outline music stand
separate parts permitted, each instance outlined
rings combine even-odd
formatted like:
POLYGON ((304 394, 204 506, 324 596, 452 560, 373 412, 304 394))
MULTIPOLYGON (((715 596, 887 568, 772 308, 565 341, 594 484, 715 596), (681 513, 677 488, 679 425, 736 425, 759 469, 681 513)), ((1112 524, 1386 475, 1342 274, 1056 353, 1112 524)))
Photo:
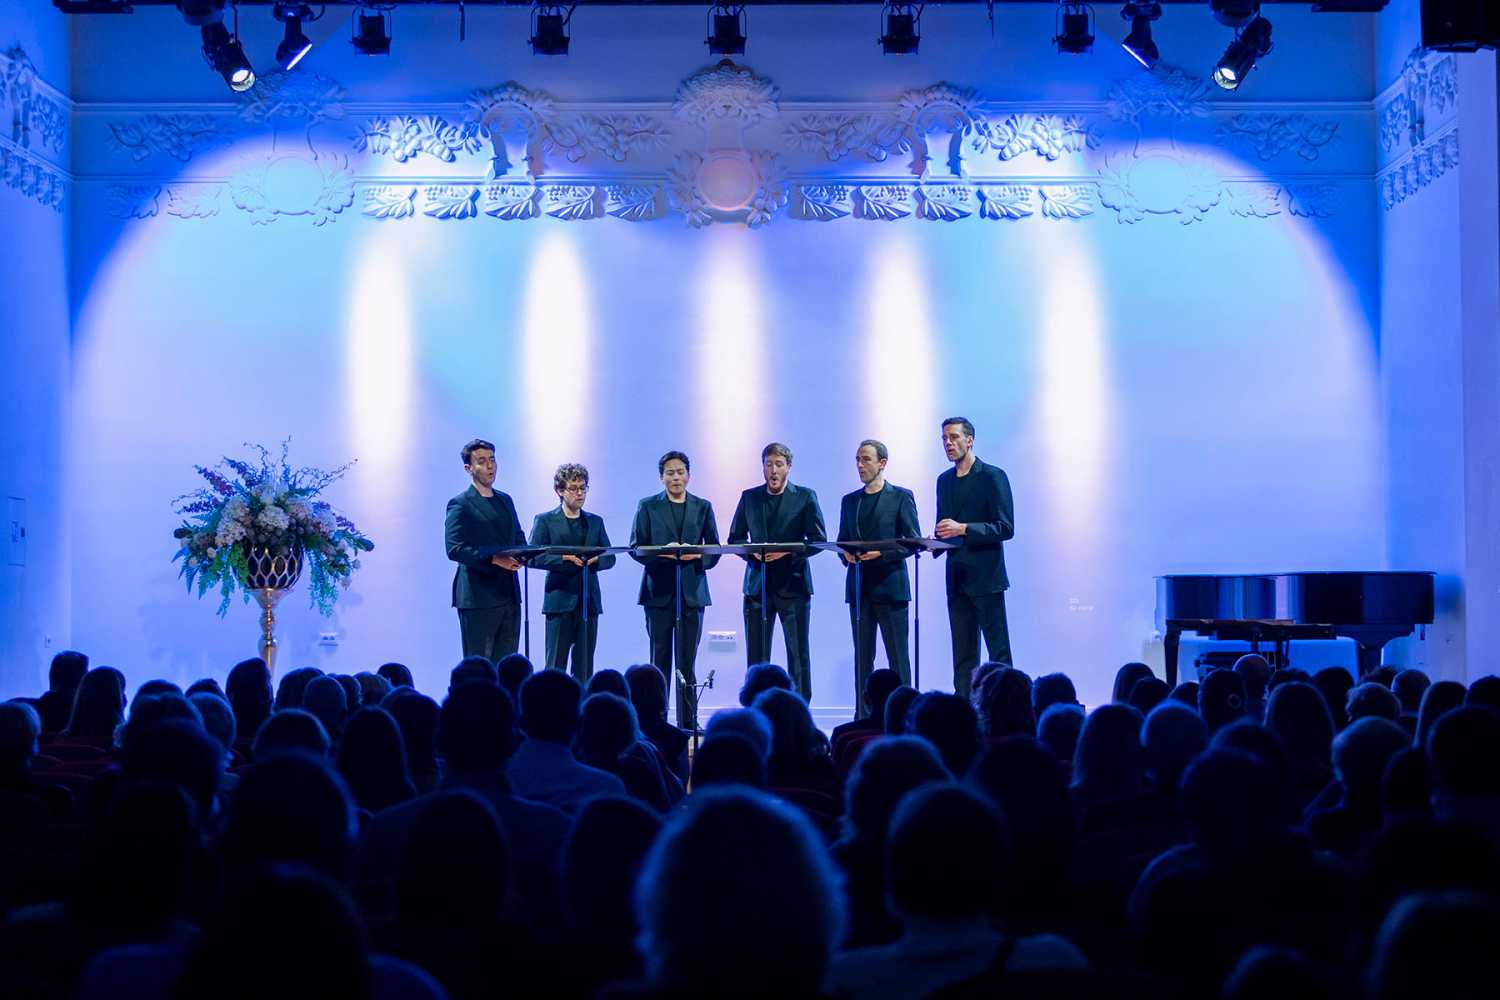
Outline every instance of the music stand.
POLYGON ((530 564, 532 560, 546 554, 546 547, 540 546, 523 545, 504 547, 481 547, 478 552, 485 557, 496 556, 507 557, 515 559, 522 564, 523 628, 523 653, 530 661, 529 576, 530 564))
POLYGON ((585 673, 591 676, 593 667, 593 653, 590 640, 589 630, 591 618, 589 604, 589 584, 590 560, 606 554, 618 554, 630 552, 630 546, 593 546, 549 545, 532 547, 539 556, 560 557, 570 555, 577 557, 583 561, 580 606, 583 625, 583 641, 585 653, 585 673))
POLYGON ((914 638, 913 687, 920 692, 920 557, 923 552, 931 552, 935 558, 938 551, 957 548, 959 544, 941 539, 924 537, 898 540, 902 546, 908 549, 914 558, 914 638))
MULTIPOLYGON (((824 550, 858 555, 867 552, 909 551, 900 539, 881 540, 856 540, 809 543, 812 547, 824 550)), ((862 645, 860 625, 861 620, 862 572, 864 561, 857 559, 852 564, 853 571, 854 591, 852 604, 856 659, 855 672, 858 677, 858 665, 861 661, 862 645)), ((856 690, 856 700, 863 693, 856 690)))
POLYGON ((659 545, 636 546, 628 550, 632 555, 644 557, 668 557, 674 562, 674 623, 673 672, 679 683, 672 686, 680 692, 688 688, 693 688, 691 714, 695 733, 698 727, 697 711, 700 688, 696 681, 690 683, 681 671, 682 655, 682 626, 683 606, 682 567, 684 555, 718 554, 724 546, 698 544, 670 543, 659 545))

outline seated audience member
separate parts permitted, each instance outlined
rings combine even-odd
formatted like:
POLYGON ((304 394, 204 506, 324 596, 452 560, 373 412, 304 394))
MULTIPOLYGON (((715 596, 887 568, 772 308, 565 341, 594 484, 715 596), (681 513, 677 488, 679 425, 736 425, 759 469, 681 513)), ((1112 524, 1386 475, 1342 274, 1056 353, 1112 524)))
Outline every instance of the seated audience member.
MULTIPOLYGON (((345 696, 345 720, 362 706, 363 692, 359 683, 352 675, 344 674, 329 674, 341 687, 345 696)), ((304 694, 304 703, 307 698, 304 694)))
POLYGON ((997 952, 1004 946, 1009 954, 996 971, 1001 974, 1088 969, 1088 962, 1073 945, 1056 936, 1032 937, 1007 942, 993 920, 1008 890, 1013 858, 1004 822, 994 805, 960 786, 942 784, 913 791, 902 802, 892 819, 886 850, 887 894, 903 933, 892 943, 845 952, 836 958, 828 976, 832 992, 855 999, 916 1000, 946 986, 982 976, 993 967, 997 952))
POLYGON ((981 741, 978 716, 970 702, 955 695, 939 692, 925 692, 913 700, 905 733, 926 739, 936 748, 945 765, 956 778, 962 778, 981 749, 981 741))
POLYGON ((1372 682, 1364 682, 1351 689, 1348 695, 1347 707, 1348 723, 1352 723, 1367 717, 1380 718, 1395 722, 1399 720, 1401 713, 1401 705, 1394 693, 1386 686, 1372 682))
POLYGON ((1075 687, 1071 679, 1064 673, 1053 673, 1039 676, 1032 685, 1032 700, 1034 713, 1039 720, 1050 706, 1057 704, 1081 706, 1078 701, 1075 687))
POLYGON ((1440 717, 1450 711, 1463 705, 1466 693, 1463 685, 1453 681, 1439 681, 1430 685, 1423 694, 1418 713, 1418 722, 1414 744, 1419 748, 1425 748, 1432 729, 1440 717))
POLYGON ((173 682, 158 678, 148 680, 140 685, 132 702, 132 707, 136 700, 163 694, 182 696, 183 692, 180 686, 173 682))
POLYGON ((416 788, 409 775, 403 736, 393 716, 379 707, 361 707, 352 714, 339 741, 336 758, 337 769, 348 785, 356 806, 373 814, 416 797, 416 788))
POLYGON ((843 948, 857 948, 890 942, 900 935, 900 927, 887 910, 885 872, 887 835, 891 818, 905 796, 923 785, 951 781, 951 776, 928 741, 913 737, 885 737, 873 743, 857 762, 845 786, 842 834, 831 848, 833 858, 843 872, 848 923, 843 948))
POLYGON ((645 964, 645 988, 656 995, 769 997, 811 1000, 822 995, 827 969, 843 932, 844 913, 835 871, 817 834, 798 812, 763 795, 739 789, 714 789, 692 795, 666 826, 648 854, 636 887, 636 914, 641 929, 639 949, 645 964), (734 901, 734 905, 704 906, 706 900, 734 901))
POLYGON ((775 664, 764 663, 751 666, 748 670, 738 696, 741 707, 749 708, 761 692, 773 688, 792 690, 791 680, 785 669, 775 664))
POLYGON ((1126 703, 1139 711, 1144 715, 1148 715, 1158 705, 1167 700, 1170 690, 1164 681, 1154 677, 1147 677, 1137 682, 1126 703))
POLYGON ((1414 717, 1419 713, 1422 697, 1432 682, 1423 671, 1416 669, 1405 669, 1398 672, 1391 682, 1391 690, 1397 696, 1402 708, 1402 715, 1414 717))
POLYGON ((1057 703, 1050 706, 1043 714, 1038 724, 1037 738, 1056 756, 1058 762, 1071 770, 1077 746, 1085 720, 1085 712, 1081 705, 1057 703))
POLYGON ((527 737, 506 764, 506 773, 516 795, 555 806, 574 814, 583 801, 597 795, 626 795, 625 785, 617 776, 580 762, 573 755, 572 744, 577 727, 582 689, 576 680, 561 671, 547 670, 533 675, 522 684, 520 727, 527 737))
POLYGON ((654 746, 680 783, 685 785, 688 777, 688 749, 690 733, 667 722, 667 681, 659 669, 651 664, 638 664, 626 669, 625 678, 628 689, 628 698, 635 710, 642 735, 654 746))
POLYGON ((1322 693, 1333 720, 1335 731, 1342 730, 1349 722, 1347 707, 1349 693, 1354 685, 1354 680, 1350 672, 1343 667, 1332 666, 1318 669, 1306 682, 1310 683, 1322 693))
POLYGON ((1199 693, 1199 683, 1192 681, 1183 681, 1176 685, 1169 694, 1170 699, 1189 706, 1196 711, 1198 707, 1199 693))
POLYGON ((344 782, 325 759, 291 749, 261 758, 242 772, 229 808, 220 850, 227 868, 241 879, 252 881, 259 867, 283 862, 305 865, 343 884, 349 876, 357 826, 352 799, 344 782))
POLYGON ((1500 936, 1500 905, 1494 897, 1468 891, 1412 895, 1394 905, 1380 929, 1367 979, 1369 1000, 1427 1000, 1438 995, 1450 1000, 1480 1000, 1493 994, 1493 949, 1500 936))
POLYGON ((738 784, 763 791, 767 783, 766 760, 751 740, 736 732, 722 731, 701 744, 693 759, 691 777, 694 791, 717 785, 738 784))
POLYGON ((901 685, 899 674, 888 668, 878 668, 871 671, 861 696, 861 700, 855 719, 835 727, 830 735, 830 743, 836 754, 846 738, 856 735, 883 733, 885 702, 891 692, 901 685))
POLYGON ((1073 766, 1072 797, 1082 820, 1093 807, 1139 795, 1144 789, 1144 757, 1141 746, 1141 730, 1144 721, 1138 711, 1125 704, 1111 704, 1095 709, 1085 720, 1080 736, 1073 766))
MULTIPOLYGON (((1296 682, 1303 683, 1313 683, 1313 677, 1306 671, 1299 668, 1288 666, 1284 666, 1274 670, 1267 684, 1267 690, 1268 694, 1283 684, 1296 682)), ((1352 678, 1343 667, 1332 667, 1324 669, 1336 671, 1352 682, 1352 678)))
POLYGON ((1480 677, 1470 685, 1465 696, 1465 704, 1484 707, 1496 712, 1500 712, 1500 676, 1490 676, 1480 677))
POLYGON ((1311 683, 1291 682, 1277 687, 1271 694, 1265 713, 1265 727, 1278 737, 1287 754, 1292 771, 1293 789, 1299 809, 1305 809, 1327 786, 1333 778, 1331 754, 1335 732, 1332 715, 1321 693, 1311 683))
POLYGON ((1339 801, 1331 807, 1313 812, 1307 819, 1308 832, 1317 846, 1352 859, 1364 851, 1381 828, 1383 820, 1381 792, 1383 776, 1392 758, 1410 746, 1410 736, 1396 723, 1380 718, 1363 718, 1353 722, 1335 738, 1332 749, 1332 761, 1339 788, 1339 801))
POLYGON ((1003 667, 990 674, 980 692, 977 707, 981 734, 991 743, 1015 735, 1036 736, 1037 721, 1032 701, 1032 682, 1024 672, 1012 667, 1003 667))
POLYGON ((499 682, 515 702, 519 703, 519 692, 521 684, 535 672, 533 664, 526 656, 520 653, 513 653, 501 658, 496 665, 499 682))
POLYGON ((920 694, 914 688, 903 685, 891 692, 887 699, 884 720, 884 730, 886 735, 902 735, 906 733, 911 705, 920 694))
POLYGON ((387 681, 393 689, 400 688, 414 688, 414 680, 410 670, 406 665, 393 661, 382 664, 375 672, 387 681))
POLYGON ((835 811, 841 783, 830 759, 827 738, 815 725, 806 703, 794 692, 776 688, 762 692, 752 706, 767 718, 771 725, 772 735, 771 751, 767 763, 770 788, 799 789, 817 792, 830 797, 835 811))
POLYGON ((238 745, 234 748, 248 755, 249 745, 261 725, 270 714, 274 699, 270 672, 264 660, 258 657, 242 660, 231 668, 225 681, 225 696, 234 713, 238 745))
POLYGON ((358 684, 360 692, 360 699, 358 703, 360 707, 379 706, 383 699, 392 689, 392 685, 384 678, 372 672, 359 672, 354 675, 354 680, 358 684))
POLYGON ((584 691, 584 701, 596 694, 608 693, 627 700, 629 699, 629 689, 622 674, 618 670, 608 669, 599 669, 587 681, 584 691))
POLYGON ((450 692, 463 684, 476 681, 498 684, 499 680, 496 665, 486 657, 476 655, 465 657, 451 670, 449 688, 450 692))
POLYGON ((1177 797, 1182 775, 1194 759, 1204 751, 1208 743, 1208 733, 1206 725, 1198 714, 1187 707, 1169 700, 1160 704, 1148 714, 1141 730, 1141 740, 1146 783, 1156 811, 1164 818, 1170 817, 1175 821, 1178 810, 1177 797))
POLYGON ((167 719, 134 734, 124 755, 122 771, 126 781, 138 784, 155 782, 175 785, 192 799, 200 823, 207 825, 218 812, 217 804, 225 758, 224 745, 208 734, 201 725, 185 719, 167 719))
POLYGON ((579 990, 588 995, 610 983, 639 980, 644 970, 635 944, 639 931, 634 906, 634 889, 646 857, 663 825, 658 814, 634 800, 602 796, 583 804, 564 850, 564 891, 573 944, 571 972, 579 990))
POLYGON ((977 713, 980 707, 979 701, 980 693, 985 682, 990 676, 1008 665, 1002 662, 990 660, 982 663, 975 667, 971 674, 969 697, 977 713))
POLYGON ((1123 705, 1128 704, 1129 696, 1136 683, 1143 679, 1154 675, 1150 667, 1144 663, 1136 662, 1129 662, 1120 667, 1117 671, 1115 678, 1111 700, 1112 704, 1123 705))
POLYGON ((190 699, 196 694, 205 693, 224 699, 225 695, 223 690, 215 679, 211 677, 197 679, 189 685, 183 693, 190 699))
POLYGON ((311 679, 304 692, 302 708, 318 719, 334 743, 338 742, 346 720, 351 712, 349 700, 342 683, 332 674, 311 679))
POLYGON ((704 744, 722 734, 736 734, 747 740, 754 747, 764 763, 770 759, 772 743, 772 732, 770 720, 762 713, 750 708, 719 710, 711 716, 705 729, 704 744))
POLYGON ((1500 766, 1500 714, 1479 706, 1467 706, 1448 712, 1437 722, 1429 736, 1426 751, 1431 765, 1434 811, 1438 820, 1470 827, 1482 834, 1496 847, 1500 847, 1500 766))
POLYGON ((1384 828, 1407 824, 1427 824, 1432 822, 1432 783, 1430 766, 1425 753, 1421 748, 1407 745, 1391 759, 1381 780, 1380 797, 1384 828))
MULTIPOLYGON (((13 880, 24 880, 27 873, 18 867, 26 853, 43 849, 52 823, 66 819, 73 805, 73 798, 68 790, 38 778, 33 772, 41 729, 40 715, 33 706, 17 701, 0 703, 0 817, 0 847, 9 848, 4 866, 0 866, 0 892, 13 880)), ((0 894, 0 906, 7 897, 0 894)))
POLYGON ((284 709, 301 708, 306 687, 312 679, 323 676, 323 671, 313 667, 302 667, 290 671, 283 676, 277 687, 272 712, 278 712, 284 709))
POLYGON ((89 658, 83 653, 69 650, 60 652, 53 656, 49 668, 49 689, 37 701, 36 706, 44 733, 59 733, 67 726, 79 686, 88 671, 89 658))
POLYGON ((1227 976, 1221 995, 1221 1000, 1295 1000, 1299 998, 1333 998, 1346 995, 1335 975, 1328 966, 1312 962, 1292 948, 1256 946, 1248 949, 1227 976))
POLYGON ((1251 653, 1240 657, 1234 664, 1233 669, 1243 680, 1246 696, 1246 715, 1258 723, 1263 720, 1269 684, 1273 671, 1268 661, 1261 654, 1251 653))
POLYGON ((1375 683, 1390 690, 1398 669, 1391 665, 1381 664, 1360 677, 1360 683, 1375 683))
POLYGON ((109 667, 100 667, 88 672, 80 683, 71 715, 63 736, 72 744, 88 746, 107 751, 114 747, 116 734, 123 721, 125 704, 125 679, 119 671, 109 667))
POLYGON ((180 693, 138 694, 131 705, 128 717, 118 733, 119 750, 128 754, 132 742, 137 736, 170 719, 181 719, 201 728, 203 720, 197 709, 180 693))
POLYGON ((1245 717, 1247 713, 1244 680, 1234 670, 1211 670, 1200 682, 1198 709, 1211 734, 1245 717))
POLYGON ((614 775, 622 781, 628 794, 658 812, 665 812, 673 803, 654 751, 642 743, 634 710, 628 701, 614 694, 602 693, 590 696, 583 702, 575 743, 575 756, 583 763, 614 775))
POLYGON ((434 700, 417 692, 409 686, 396 687, 382 702, 382 706, 395 720, 401 731, 402 739, 406 752, 409 775, 418 794, 426 794, 436 789, 441 777, 437 748, 437 734, 439 707, 434 700))
POLYGON ((188 700, 199 713, 205 731, 222 746, 226 763, 233 753, 237 739, 237 728, 236 719, 231 706, 223 697, 205 692, 199 692, 189 696, 188 700))
POLYGON ((281 752, 288 751, 304 752, 321 759, 327 757, 332 745, 325 730, 315 716, 301 709, 289 709, 272 714, 263 724, 255 736, 252 748, 252 758, 257 761, 264 760, 281 752))

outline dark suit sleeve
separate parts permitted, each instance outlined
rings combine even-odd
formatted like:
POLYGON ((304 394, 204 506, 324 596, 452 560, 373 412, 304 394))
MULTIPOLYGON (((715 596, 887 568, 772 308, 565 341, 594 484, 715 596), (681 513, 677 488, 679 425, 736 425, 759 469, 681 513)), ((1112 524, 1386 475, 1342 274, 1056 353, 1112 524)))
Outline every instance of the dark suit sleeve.
POLYGON ((734 545, 743 544, 749 541, 749 529, 747 515, 745 509, 746 504, 745 495, 742 494, 737 504, 732 520, 727 544, 734 545))
MULTIPOLYGON (((900 504, 898 509, 896 538, 916 538, 922 536, 914 496, 910 491, 903 491, 900 495, 900 504)), ((891 551, 884 554, 886 560, 904 560, 908 554, 904 551, 891 551)))
MULTIPOLYGON (((612 553, 605 553, 597 557, 598 561, 593 568, 594 572, 601 572, 611 568, 616 564, 617 556, 612 553)), ((601 516, 599 520, 600 532, 600 544, 605 547, 612 547, 605 525, 601 516)))
MULTIPOLYGON (((637 546, 651 545, 649 526, 649 515, 646 508, 646 502, 643 500, 638 503, 632 526, 629 543, 633 550, 637 546)), ((640 555, 632 551, 629 556, 642 565, 647 565, 656 560, 658 556, 650 556, 640 555)))
POLYGON ((513 539, 514 546, 525 546, 527 543, 527 538, 525 533, 520 524, 519 517, 515 509, 513 500, 506 494, 506 501, 514 528, 513 539))
MULTIPOLYGON (((530 542, 534 546, 545 546, 554 544, 550 534, 546 514, 538 514, 534 519, 530 542)), ((535 557, 532 562, 532 567, 551 571, 567 565, 560 556, 547 555, 535 557)))
POLYGON ((1013 497, 1008 478, 1003 471, 997 468, 985 483, 993 493, 992 499, 995 510, 995 520, 968 523, 964 537, 966 544, 995 544, 1011 539, 1014 535, 1013 497))
POLYGON ((838 531, 836 540, 841 542, 853 540, 852 528, 850 522, 854 519, 849 516, 849 505, 844 497, 840 502, 840 514, 838 531))
MULTIPOLYGON (((703 544, 710 545, 716 545, 720 544, 714 510, 711 504, 705 501, 706 509, 703 528, 703 544)), ((717 554, 705 554, 701 560, 704 570, 711 569, 716 566, 722 557, 717 554)))
MULTIPOLYGON (((827 537, 823 516, 815 490, 808 489, 809 499, 804 515, 804 540, 808 542, 827 542, 827 537)), ((814 549, 807 553, 809 557, 819 554, 823 549, 814 549)))
POLYGON ((450 499, 447 508, 445 518, 445 540, 447 556, 450 560, 464 564, 472 570, 484 572, 493 572, 495 568, 488 557, 480 555, 478 547, 469 544, 465 537, 463 520, 464 514, 462 497, 450 499))

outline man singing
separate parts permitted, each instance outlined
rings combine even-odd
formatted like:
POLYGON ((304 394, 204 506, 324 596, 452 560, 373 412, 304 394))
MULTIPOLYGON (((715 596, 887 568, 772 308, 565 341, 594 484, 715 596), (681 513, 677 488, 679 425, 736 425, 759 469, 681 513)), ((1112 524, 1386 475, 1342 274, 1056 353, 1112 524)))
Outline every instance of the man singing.
MULTIPOLYGON (((855 701, 859 718, 866 713, 863 694, 874 663, 877 624, 889 667, 898 673, 903 684, 911 684, 908 648, 908 609, 910 590, 905 551, 895 550, 886 552, 843 553, 847 563, 846 590, 855 645, 855 701), (856 564, 860 564, 858 597, 855 582, 856 564)), ((868 541, 921 537, 913 492, 885 481, 888 453, 887 445, 871 438, 861 442, 856 453, 856 468, 863 487, 842 497, 837 541, 868 541)))
MULTIPOLYGON (((534 560, 533 565, 547 570, 543 608, 546 621, 546 668, 569 669, 574 678, 585 684, 591 676, 597 639, 597 617, 603 611, 597 573, 615 565, 614 554, 595 555, 586 560, 578 555, 543 556, 534 560), (584 618, 583 581, 585 565, 588 569, 587 618, 584 618)), ((589 472, 583 465, 570 463, 559 466, 554 475, 554 489, 560 500, 558 508, 535 516, 530 543, 537 546, 611 546, 601 516, 583 511, 583 502, 589 491, 589 472)))
MULTIPOLYGON (((777 618, 782 623, 788 671, 799 694, 811 701, 809 621, 813 586, 807 562, 811 553, 767 553, 763 560, 749 556, 743 585, 747 664, 767 663, 777 618), (765 588, 768 608, 761 609, 762 573, 766 573, 765 588)), ((787 445, 774 441, 762 450, 764 485, 743 491, 732 520, 728 543, 763 542, 826 542, 824 520, 814 490, 788 483, 792 454, 787 445)))
POLYGON ((481 550, 526 545, 511 496, 493 489, 497 469, 494 444, 477 438, 461 448, 461 460, 472 481, 468 489, 448 502, 445 520, 445 540, 448 559, 458 563, 452 587, 452 603, 458 612, 464 656, 480 655, 495 660, 518 650, 520 627, 520 593, 516 573, 521 564, 514 558, 482 555, 481 550))
MULTIPOLYGON (((651 662, 668 678, 676 659, 678 726, 691 731, 697 729, 695 659, 702 631, 703 611, 711 602, 706 572, 718 563, 720 556, 692 554, 643 556, 631 553, 644 566, 638 601, 643 606, 651 649, 651 662), (678 625, 678 576, 680 571, 680 621, 678 625)), ((630 546, 719 545, 714 509, 709 502, 687 492, 691 467, 686 453, 669 450, 657 463, 664 491, 639 501, 632 527, 630 546)))
POLYGON ((1012 660, 1003 594, 1008 587, 1002 543, 1014 535, 1013 496, 1005 471, 980 461, 973 451, 974 425, 964 417, 951 417, 942 422, 942 435, 946 456, 955 466, 938 477, 936 537, 958 543, 958 548, 938 552, 947 555, 946 584, 954 666, 955 693, 968 698, 970 691, 970 675, 978 662, 979 636, 982 631, 989 660, 1010 664, 1012 660))

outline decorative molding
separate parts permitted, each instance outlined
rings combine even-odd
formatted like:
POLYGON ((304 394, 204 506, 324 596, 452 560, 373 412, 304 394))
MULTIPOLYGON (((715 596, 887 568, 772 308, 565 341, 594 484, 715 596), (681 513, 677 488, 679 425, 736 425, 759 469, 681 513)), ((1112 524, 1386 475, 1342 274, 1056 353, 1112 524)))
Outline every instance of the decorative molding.
POLYGON ((705 129, 720 121, 733 122, 744 128, 775 117, 779 114, 778 89, 771 80, 759 76, 747 67, 737 65, 726 59, 685 79, 679 87, 673 106, 673 113, 680 118, 705 129))
POLYGON ((17 44, 4 51, 4 69, 0 76, 0 101, 9 105, 11 112, 10 141, 23 150, 31 150, 34 138, 39 149, 50 149, 60 156, 66 148, 69 116, 62 103, 41 93, 35 67, 27 53, 17 44))
POLYGON ((980 213, 983 218, 1013 221, 1032 216, 1036 211, 1032 188, 1019 185, 994 185, 979 187, 979 193, 982 203, 980 213))
POLYGON ((883 221, 893 221, 911 216, 916 212, 915 185, 861 185, 856 188, 856 214, 859 218, 883 221))
POLYGON ((1335 139, 1340 125, 1336 122, 1317 121, 1304 114, 1282 114, 1265 112, 1237 114, 1218 129, 1215 139, 1222 145, 1236 145, 1250 149, 1263 161, 1270 161, 1288 150, 1294 150, 1301 158, 1310 162, 1317 160, 1323 148, 1329 146, 1335 139))
POLYGON ((240 132, 236 120, 207 114, 148 114, 108 123, 110 151, 129 156, 134 162, 142 162, 154 155, 164 156, 186 164, 197 154, 229 144, 240 132))
POLYGON ((477 202, 480 188, 469 185, 431 185, 423 188, 423 214, 433 218, 446 220, 474 218, 478 213, 477 202))
POLYGON ((535 178, 547 173, 549 155, 560 152, 569 163, 578 163, 592 152, 621 163, 632 153, 665 146, 671 134, 659 117, 647 114, 595 114, 558 112, 555 100, 543 92, 530 90, 513 81, 497 87, 474 92, 468 104, 469 122, 494 145, 491 174, 495 178, 511 176, 523 158, 528 176, 535 178), (505 141, 508 136, 517 135, 522 141, 514 146, 505 141))
POLYGON ((805 185, 798 188, 794 211, 796 218, 812 221, 831 221, 850 216, 854 210, 853 191, 848 185, 835 184, 831 185, 805 185))
POLYGON ((1209 166, 1192 157, 1162 153, 1153 153, 1108 160, 1099 172, 1098 196, 1101 203, 1115 210, 1119 223, 1134 224, 1149 215, 1177 215, 1184 226, 1199 221, 1222 199, 1222 182, 1209 166))
POLYGON ((1427 142, 1417 149, 1402 163, 1382 173, 1378 180, 1382 204, 1387 211, 1395 207, 1458 166, 1459 160, 1459 135, 1456 128, 1441 136, 1427 142))
POLYGON ((248 91, 238 96, 240 104, 239 116, 247 123, 258 125, 272 125, 283 121, 304 123, 308 127, 329 120, 341 120, 347 116, 344 105, 345 89, 339 82, 317 73, 305 70, 287 71, 278 69, 257 78, 255 85, 248 91))
POLYGON ((8 187, 46 206, 61 212, 67 195, 67 182, 63 174, 49 164, 21 149, 14 148, 7 142, 0 143, 0 174, 8 187))
POLYGON ((484 147, 484 138, 477 122, 469 121, 454 123, 435 115, 394 115, 370 119, 360 125, 354 139, 354 150, 380 156, 386 156, 403 163, 424 154, 447 163, 455 162, 459 153, 478 154, 484 147))
POLYGON ((566 221, 576 221, 596 219, 600 216, 601 191, 599 187, 590 185, 561 185, 545 188, 542 198, 545 212, 548 216, 566 221))
POLYGON ((1111 119, 1132 125, 1140 131, 1144 119, 1158 117, 1172 122, 1209 116, 1213 111, 1209 98, 1212 92, 1208 81, 1175 67, 1159 64, 1148 73, 1137 73, 1121 78, 1110 88, 1106 112, 1111 119))
POLYGON ((354 181, 346 158, 270 154, 243 165, 229 183, 234 205, 249 215, 252 224, 266 225, 288 216, 308 217, 315 226, 323 226, 353 204, 355 197, 354 181))
POLYGON ((1452 53, 1429 52, 1418 47, 1409 54, 1403 65, 1400 81, 1392 94, 1378 109, 1379 132, 1382 152, 1388 157, 1398 156, 1403 149, 1417 150, 1427 139, 1429 109, 1438 117, 1457 107, 1457 61, 1452 53))
POLYGON ((971 186, 959 184, 926 185, 918 189, 919 199, 919 215, 925 219, 948 222, 969 217, 977 211, 979 206, 977 195, 971 186))
POLYGON ((1038 191, 1042 202, 1042 213, 1045 217, 1058 220, 1081 219, 1095 213, 1096 190, 1087 185, 1053 185, 1040 187, 1038 191))
POLYGON ((609 185, 605 191, 605 213, 612 217, 633 222, 651 221, 663 215, 661 189, 654 185, 631 184, 627 185, 609 185))
POLYGON ((378 185, 365 188, 361 212, 371 218, 386 220, 408 218, 415 214, 416 188, 388 185, 378 185))
POLYGON ((739 149, 718 149, 702 154, 687 152, 680 155, 668 171, 666 191, 669 204, 673 210, 682 213, 690 226, 701 228, 715 222, 743 222, 751 228, 759 228, 772 220, 788 202, 790 192, 784 168, 779 158, 772 153, 739 149))

